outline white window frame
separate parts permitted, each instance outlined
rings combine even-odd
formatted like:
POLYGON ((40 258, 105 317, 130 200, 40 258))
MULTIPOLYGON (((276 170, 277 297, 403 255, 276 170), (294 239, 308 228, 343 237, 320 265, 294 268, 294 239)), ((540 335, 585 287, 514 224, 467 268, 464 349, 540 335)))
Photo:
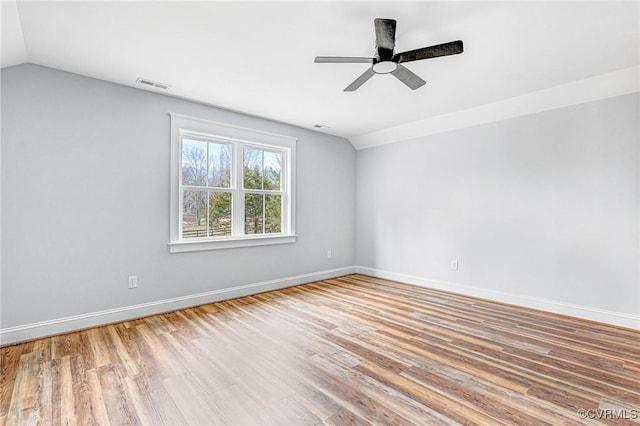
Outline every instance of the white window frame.
POLYGON ((170 113, 171 121, 171 147, 170 224, 170 236, 169 249, 171 253, 265 245, 292 243, 296 242, 295 225, 295 154, 297 138, 279 135, 178 114, 170 113), (214 142, 228 143, 232 145, 232 166, 231 187, 221 192, 232 192, 232 236, 219 237, 182 238, 181 233, 183 206, 181 179, 182 170, 181 159, 181 138, 189 135, 214 142), (244 235, 244 193, 277 193, 271 191, 244 189, 242 181, 243 159, 243 151, 245 147, 276 151, 282 153, 281 186, 282 206, 282 232, 278 233, 244 235))

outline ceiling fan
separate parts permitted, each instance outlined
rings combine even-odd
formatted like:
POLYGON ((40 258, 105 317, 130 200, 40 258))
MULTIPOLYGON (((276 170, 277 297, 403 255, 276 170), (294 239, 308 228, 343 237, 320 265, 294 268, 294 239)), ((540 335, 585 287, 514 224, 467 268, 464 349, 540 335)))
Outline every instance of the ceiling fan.
POLYGON ((375 74, 391 74, 414 91, 427 83, 414 73, 402 65, 402 63, 413 61, 463 53, 463 42, 459 40, 446 43, 394 54, 396 21, 392 19, 376 18, 374 23, 376 38, 376 52, 373 58, 363 57, 337 57, 319 56, 315 58, 315 63, 372 63, 371 67, 343 90, 346 91, 355 91, 375 74))

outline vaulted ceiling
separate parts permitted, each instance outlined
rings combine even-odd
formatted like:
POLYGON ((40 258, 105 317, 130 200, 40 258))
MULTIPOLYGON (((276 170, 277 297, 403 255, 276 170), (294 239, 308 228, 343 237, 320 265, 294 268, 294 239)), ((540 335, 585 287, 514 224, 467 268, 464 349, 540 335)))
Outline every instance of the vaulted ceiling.
POLYGON ((638 91, 640 36, 640 9, 638 1, 500 2, 362 2, 108 2, 7 1, 2 1, 2 67, 28 62, 156 92, 189 99, 311 129, 316 123, 330 127, 321 131, 348 138, 357 149, 409 139, 436 132, 638 91), (342 90, 369 66, 365 64, 315 64, 314 56, 373 56, 375 38, 372 20, 377 17, 397 19, 396 49, 402 51, 460 39, 464 41, 464 54, 407 63, 407 67, 427 81, 427 85, 413 92, 390 75, 376 75, 354 93, 342 90), (135 83, 139 76, 171 86, 165 90, 135 83))

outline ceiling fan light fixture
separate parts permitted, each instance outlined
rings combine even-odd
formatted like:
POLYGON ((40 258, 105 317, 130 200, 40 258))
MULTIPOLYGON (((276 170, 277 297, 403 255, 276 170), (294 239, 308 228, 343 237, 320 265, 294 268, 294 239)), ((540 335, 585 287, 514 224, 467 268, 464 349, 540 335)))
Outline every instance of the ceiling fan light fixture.
POLYGON ((392 72, 396 70, 397 68, 397 63, 396 63, 392 61, 379 61, 381 62, 374 63, 372 67, 373 71, 377 74, 387 74, 392 72))

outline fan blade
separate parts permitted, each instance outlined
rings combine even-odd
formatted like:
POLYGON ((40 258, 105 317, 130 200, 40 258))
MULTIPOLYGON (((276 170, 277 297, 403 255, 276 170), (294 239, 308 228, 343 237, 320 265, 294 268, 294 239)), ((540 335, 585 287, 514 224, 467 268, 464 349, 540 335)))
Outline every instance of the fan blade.
POLYGON ((415 90, 427 83, 414 73, 402 65, 398 64, 397 69, 391 72, 395 77, 399 80, 413 90, 415 90))
POLYGON ((438 57, 463 53, 463 42, 459 40, 451 42, 418 49, 400 53, 394 55, 393 60, 399 63, 407 62, 438 57))
POLYGON ((354 91, 356 90, 369 79, 375 74, 375 73, 372 68, 369 68, 348 86, 343 90, 346 91, 354 91))
POLYGON ((376 38, 376 46, 378 54, 380 60, 390 60, 393 55, 393 53, 395 46, 395 41, 396 21, 392 19, 375 18, 374 23, 376 38))
POLYGON ((374 58, 358 57, 337 57, 317 56, 314 61, 316 63, 372 63, 374 58))

